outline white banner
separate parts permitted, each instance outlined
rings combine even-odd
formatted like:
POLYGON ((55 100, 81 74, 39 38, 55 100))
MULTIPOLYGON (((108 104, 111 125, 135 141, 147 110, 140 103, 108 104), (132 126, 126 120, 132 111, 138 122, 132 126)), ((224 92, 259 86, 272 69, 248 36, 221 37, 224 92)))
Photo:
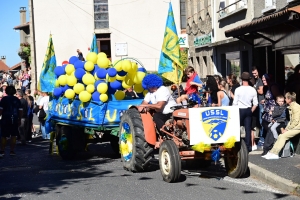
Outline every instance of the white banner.
POLYGON ((194 145, 203 142, 204 144, 208 144, 225 143, 230 137, 234 136, 236 141, 240 141, 240 125, 239 108, 235 106, 226 106, 222 107, 216 107, 194 108, 189 108, 190 135, 190 145, 194 145))

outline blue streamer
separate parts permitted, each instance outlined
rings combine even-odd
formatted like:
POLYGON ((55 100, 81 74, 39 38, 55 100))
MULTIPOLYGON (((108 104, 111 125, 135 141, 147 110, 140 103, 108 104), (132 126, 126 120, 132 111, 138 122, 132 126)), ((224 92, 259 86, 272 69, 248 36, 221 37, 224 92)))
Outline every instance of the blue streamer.
POLYGON ((212 152, 211 156, 212 160, 216 163, 220 158, 221 154, 220 153, 220 148, 218 148, 218 149, 212 152))

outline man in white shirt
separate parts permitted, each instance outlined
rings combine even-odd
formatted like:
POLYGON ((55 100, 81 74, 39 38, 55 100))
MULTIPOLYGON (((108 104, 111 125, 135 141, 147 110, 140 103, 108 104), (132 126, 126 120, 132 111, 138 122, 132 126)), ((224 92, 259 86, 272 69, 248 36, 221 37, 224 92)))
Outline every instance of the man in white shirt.
POLYGON ((242 81, 242 85, 235 90, 235 93, 233 102, 233 106, 237 106, 239 107, 240 119, 240 125, 245 127, 246 136, 245 137, 245 142, 249 153, 252 151, 251 134, 252 114, 255 110, 258 104, 257 96, 257 92, 256 91, 253 87, 249 85, 250 75, 248 72, 243 72, 241 76, 242 81))
POLYGON ((150 74, 146 76, 145 77, 142 82, 143 87, 149 91, 146 95, 143 102, 142 102, 141 106, 146 108, 148 110, 150 109, 155 111, 153 118, 157 128, 162 135, 165 135, 160 130, 165 123, 171 116, 173 111, 171 108, 172 106, 176 106, 177 104, 167 87, 163 86, 163 80, 158 76, 154 74, 150 74))

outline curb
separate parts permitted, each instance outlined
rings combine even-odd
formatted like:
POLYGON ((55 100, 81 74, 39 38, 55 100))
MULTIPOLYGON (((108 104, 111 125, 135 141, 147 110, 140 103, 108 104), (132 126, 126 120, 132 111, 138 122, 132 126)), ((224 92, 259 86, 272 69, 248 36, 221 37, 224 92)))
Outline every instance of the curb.
POLYGON ((292 193, 292 194, 300 196, 300 184, 294 183, 292 181, 279 176, 273 173, 254 164, 249 162, 248 164, 250 171, 251 176, 254 176, 255 178, 265 182, 283 191, 283 192, 292 193))

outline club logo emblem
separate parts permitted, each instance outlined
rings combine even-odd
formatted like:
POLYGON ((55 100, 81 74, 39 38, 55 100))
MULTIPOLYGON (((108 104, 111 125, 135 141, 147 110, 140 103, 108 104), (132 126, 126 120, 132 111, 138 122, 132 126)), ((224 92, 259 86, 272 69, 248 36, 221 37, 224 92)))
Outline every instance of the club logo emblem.
POLYGON ((219 109, 211 109, 209 110, 204 111, 201 113, 202 119, 202 125, 207 136, 208 136, 215 141, 219 140, 221 138, 225 131, 228 119, 228 112, 227 110, 219 109))

